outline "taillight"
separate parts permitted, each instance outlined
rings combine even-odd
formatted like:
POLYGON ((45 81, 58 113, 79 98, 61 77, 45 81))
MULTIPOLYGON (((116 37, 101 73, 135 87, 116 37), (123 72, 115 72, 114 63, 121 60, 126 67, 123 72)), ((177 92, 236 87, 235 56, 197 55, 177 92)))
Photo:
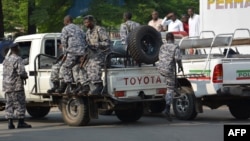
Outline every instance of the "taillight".
POLYGON ((157 91, 156 94, 166 94, 166 88, 160 88, 155 91, 157 91))
POLYGON ((215 66, 213 74, 213 83, 222 83, 223 81, 223 69, 222 64, 219 64, 215 66))
POLYGON ((115 91, 114 93, 115 97, 124 97, 125 95, 125 91, 115 91))

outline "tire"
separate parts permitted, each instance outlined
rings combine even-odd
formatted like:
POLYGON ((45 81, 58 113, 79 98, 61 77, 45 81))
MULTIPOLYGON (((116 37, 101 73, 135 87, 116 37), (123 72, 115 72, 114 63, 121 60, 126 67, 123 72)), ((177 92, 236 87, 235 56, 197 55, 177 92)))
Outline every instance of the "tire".
POLYGON ((160 113, 164 110, 166 105, 165 101, 161 101, 159 102, 155 102, 151 103, 149 107, 150 113, 160 113))
POLYGON ((143 112, 144 108, 143 110, 143 105, 144 104, 141 103, 137 104, 134 108, 124 109, 126 108, 121 109, 117 109, 116 108, 115 113, 117 117, 117 118, 123 122, 135 122, 141 118, 143 114, 144 110, 143 112))
POLYGON ((248 120, 246 119, 250 118, 250 104, 248 100, 248 102, 242 101, 240 102, 236 102, 228 105, 230 113, 237 119, 242 120, 248 120))
POLYGON ((194 94, 192 89, 188 87, 181 87, 180 92, 181 96, 178 98, 173 99, 173 110, 177 119, 184 120, 190 120, 194 119, 197 115, 197 113, 195 109, 195 104, 196 98, 194 94))
POLYGON ((46 116, 50 111, 50 107, 44 107, 38 106, 36 107, 26 107, 26 111, 27 109, 28 114, 34 118, 42 118, 46 116))
POLYGON ((143 26, 138 27, 131 32, 128 37, 128 49, 129 53, 133 59, 139 63, 153 64, 154 63, 158 60, 158 56, 160 48, 162 44, 161 34, 152 27, 147 25, 143 25, 143 26))
POLYGON ((70 126, 83 126, 88 124, 90 120, 89 115, 88 106, 87 101, 81 98, 71 98, 67 99, 64 99, 61 105, 63 106, 61 108, 62 112, 62 116, 65 123, 70 126))

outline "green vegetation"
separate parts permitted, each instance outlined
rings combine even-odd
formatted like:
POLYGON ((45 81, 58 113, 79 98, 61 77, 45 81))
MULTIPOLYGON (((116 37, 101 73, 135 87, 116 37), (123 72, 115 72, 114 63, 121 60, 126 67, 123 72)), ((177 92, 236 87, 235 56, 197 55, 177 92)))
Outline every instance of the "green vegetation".
MULTIPOLYGON (((71 7, 73 0, 8 0, 0 0, 0 33, 1 32, 0 36, 2 36, 3 28, 5 32, 11 32, 20 31, 26 34, 29 34, 37 32, 60 32, 63 25, 63 18, 67 13, 68 9, 71 7), (4 24, 1 24, 2 20, 4 24), (2 18, 1 13, 3 16, 2 18)), ((151 18, 151 13, 153 10, 157 10, 162 18, 169 12, 174 12, 178 15, 185 14, 189 6, 194 7, 198 10, 199 0, 124 0, 124 3, 121 4, 119 0, 92 0, 88 12, 81 16, 91 14, 95 16, 97 20, 98 24, 106 27, 113 28, 118 28, 122 22, 122 18, 123 12, 128 11, 133 12, 133 20, 146 25, 151 18)), ((81 24, 81 18, 74 20, 79 24, 81 24)))

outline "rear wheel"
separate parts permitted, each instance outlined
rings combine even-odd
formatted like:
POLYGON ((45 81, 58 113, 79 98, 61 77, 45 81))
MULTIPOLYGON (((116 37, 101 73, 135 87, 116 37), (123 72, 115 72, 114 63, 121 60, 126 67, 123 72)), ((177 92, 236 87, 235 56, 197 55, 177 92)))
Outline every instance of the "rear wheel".
POLYGON ((74 126, 80 126, 87 125, 89 122, 90 121, 88 107, 87 100, 82 99, 84 98, 80 98, 76 97, 78 98, 68 98, 63 100, 61 106, 62 104, 62 116, 64 121, 67 125, 74 126))
POLYGON ((117 109, 116 108, 115 113, 118 119, 124 122, 134 122, 138 120, 142 117, 144 110, 143 112, 144 108, 143 110, 143 105, 142 103, 138 103, 136 104, 135 104, 134 108, 131 108, 130 104, 128 109, 127 107, 126 109, 126 105, 122 105, 122 109, 119 105, 119 109, 117 109))
POLYGON ((239 102, 235 102, 231 104, 228 105, 230 113, 237 119, 244 120, 248 119, 249 117, 250 119, 250 105, 249 101, 243 101, 239 102))
POLYGON ((182 95, 180 97, 173 100, 173 108, 176 118, 183 120, 190 120, 194 119, 197 115, 197 113, 195 109, 195 100, 196 98, 194 94, 192 89, 188 87, 181 87, 180 91, 178 92, 182 95))
POLYGON ((29 107, 26 107, 28 114, 34 118, 42 118, 46 116, 50 111, 50 107, 40 107, 42 106, 31 107, 27 106, 29 107))

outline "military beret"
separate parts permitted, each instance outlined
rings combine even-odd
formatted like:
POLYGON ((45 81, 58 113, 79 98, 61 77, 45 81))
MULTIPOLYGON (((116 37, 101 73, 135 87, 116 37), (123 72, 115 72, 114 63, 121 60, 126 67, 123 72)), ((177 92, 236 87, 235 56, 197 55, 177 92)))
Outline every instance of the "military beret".
POLYGON ((13 43, 8 47, 11 48, 18 47, 18 43, 13 43))

